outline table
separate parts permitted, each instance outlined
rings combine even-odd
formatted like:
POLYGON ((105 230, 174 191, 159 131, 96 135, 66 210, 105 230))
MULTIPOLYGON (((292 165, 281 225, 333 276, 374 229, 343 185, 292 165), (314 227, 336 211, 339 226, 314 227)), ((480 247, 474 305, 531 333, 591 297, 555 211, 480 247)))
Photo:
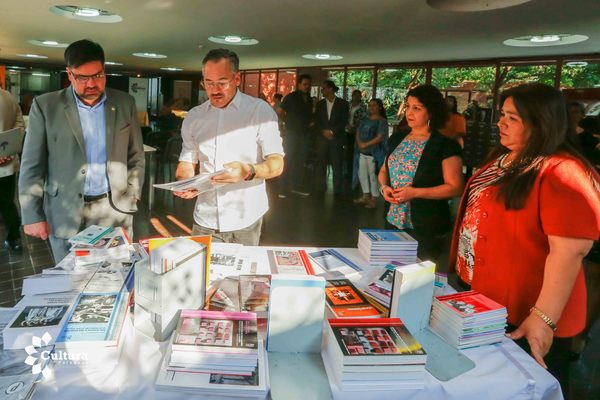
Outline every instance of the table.
MULTIPOLYGON (((426 372, 426 388, 422 390, 406 390, 391 392, 372 391, 366 392, 341 392, 335 388, 330 389, 320 354, 285 354, 269 353, 269 360, 272 398, 288 400, 300 399, 305 400, 336 399, 350 400, 409 399, 413 400, 438 399, 532 399, 559 400, 563 398, 558 381, 539 365, 511 340, 506 339, 499 344, 464 350, 464 354, 475 362, 476 368, 448 382, 441 382, 426 372)), ((132 323, 128 319, 124 333, 120 362, 115 365, 106 364, 81 366, 75 365, 56 365, 54 378, 40 383, 33 398, 54 400, 59 396, 64 399, 155 399, 164 400, 190 398, 216 399, 173 392, 154 391, 154 380, 167 346, 166 342, 158 343, 134 329, 132 323)), ((257 261, 267 259, 265 247, 245 247, 247 253, 254 253, 257 261)), ((357 260, 358 249, 337 249, 353 261, 357 260)), ((358 274, 351 279, 358 282, 361 278, 358 274)))

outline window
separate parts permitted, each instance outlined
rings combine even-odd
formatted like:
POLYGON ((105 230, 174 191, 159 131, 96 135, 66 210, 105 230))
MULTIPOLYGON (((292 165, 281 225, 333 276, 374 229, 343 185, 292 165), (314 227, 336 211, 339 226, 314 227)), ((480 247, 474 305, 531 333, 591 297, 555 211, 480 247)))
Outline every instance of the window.
POLYGON ((563 89, 586 88, 600 88, 600 62, 594 62, 596 63, 581 61, 566 61, 562 68, 561 81, 560 85, 563 89))
POLYGON ((260 97, 265 100, 270 104, 273 104, 273 97, 276 92, 277 84, 277 73, 274 71, 261 71, 260 78, 260 97))
POLYGON ((393 120, 397 119, 397 115, 400 107, 409 89, 425 82, 425 68, 420 68, 404 69, 389 68, 378 70, 377 79, 377 86, 376 97, 382 99, 388 115, 388 119, 393 120))
POLYGON ((477 100, 488 97, 492 93, 495 81, 496 70, 496 66, 483 66, 481 67, 461 67, 433 68, 432 73, 432 85, 436 86, 446 97, 448 95, 455 96, 457 100, 458 112, 463 113, 472 100, 477 100))
POLYGON ((373 69, 348 69, 347 71, 346 82, 345 99, 350 102, 353 91, 358 89, 362 92, 363 101, 369 101, 373 96, 373 69))
POLYGON ((501 78, 504 77, 500 91, 505 90, 526 83, 534 83, 532 82, 543 83, 552 86, 554 86, 555 79, 556 65, 552 64, 541 64, 539 65, 512 65, 502 66, 500 73, 501 78))
POLYGON ((279 70, 278 75, 277 93, 281 93, 284 97, 296 89, 296 70, 279 70))
POLYGON ((258 97, 259 95, 258 89, 259 83, 259 72, 246 72, 244 78, 244 83, 243 92, 251 96, 258 97))

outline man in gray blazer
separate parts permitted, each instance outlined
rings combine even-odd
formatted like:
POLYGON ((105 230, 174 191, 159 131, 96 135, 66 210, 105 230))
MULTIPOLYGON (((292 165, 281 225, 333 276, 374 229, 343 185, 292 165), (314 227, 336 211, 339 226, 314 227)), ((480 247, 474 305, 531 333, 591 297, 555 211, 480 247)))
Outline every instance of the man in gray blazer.
POLYGON ((142 139, 134 99, 126 93, 105 88, 104 53, 100 45, 88 40, 81 40, 71 44, 65 51, 66 69, 71 87, 37 97, 34 101, 30 112, 27 132, 24 144, 19 181, 19 197, 25 234, 45 240, 49 237, 55 261, 62 259, 68 252, 68 239, 84 228, 94 224, 106 226, 123 226, 132 235, 132 218, 143 182, 145 162, 142 139))

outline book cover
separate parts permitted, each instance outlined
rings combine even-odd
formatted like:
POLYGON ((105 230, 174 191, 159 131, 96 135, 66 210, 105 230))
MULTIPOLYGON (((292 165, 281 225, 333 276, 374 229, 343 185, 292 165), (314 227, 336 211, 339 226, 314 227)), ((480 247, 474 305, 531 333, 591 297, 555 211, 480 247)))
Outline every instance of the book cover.
POLYGON ((314 271, 306 253, 304 250, 268 250, 268 254, 271 265, 271 272, 274 274, 283 274, 314 275, 314 271))
POLYGON ((436 298, 443 306, 462 317, 468 317, 488 312, 505 310, 505 307, 482 294, 472 290, 449 295, 441 296, 436 298))
POLYGON ((344 356, 354 357, 377 356, 388 356, 409 355, 424 356, 426 352, 419 343, 412 335, 401 320, 397 318, 385 318, 373 320, 369 319, 358 318, 349 320, 329 319, 328 321, 336 341, 344 356))
POLYGON ((348 267, 356 271, 362 271, 362 269, 342 255, 334 249, 327 249, 319 251, 313 252, 308 254, 313 261, 320 267, 325 271, 330 271, 344 269, 348 267))
POLYGON ((213 348, 228 352, 255 353, 258 345, 256 314, 252 313, 223 312, 194 310, 182 310, 173 341, 173 349, 180 351, 205 351, 213 348))
POLYGON ((108 233, 112 231, 113 227, 108 227, 96 225, 91 225, 68 240, 71 244, 80 244, 93 245, 108 233))
POLYGON ((417 241, 404 231, 396 230, 374 229, 360 229, 359 232, 363 234, 369 241, 374 242, 378 245, 392 243, 396 244, 401 243, 405 243, 408 245, 416 245, 417 241))
POLYGON ((270 276, 266 275, 239 275, 239 291, 240 307, 241 311, 246 311, 260 313, 259 317, 265 317, 267 316, 270 291, 270 276))
POLYGON ((371 316, 375 317, 380 315, 379 311, 372 306, 357 288, 353 285, 351 281, 347 279, 336 279, 334 280, 327 280, 325 290, 327 305, 336 317, 340 318, 347 317, 366 317, 371 316))

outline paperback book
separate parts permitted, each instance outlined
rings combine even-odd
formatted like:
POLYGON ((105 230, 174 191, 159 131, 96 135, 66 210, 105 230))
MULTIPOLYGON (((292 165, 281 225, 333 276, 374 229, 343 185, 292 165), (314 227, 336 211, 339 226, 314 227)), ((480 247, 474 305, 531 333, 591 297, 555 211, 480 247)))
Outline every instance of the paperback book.
POLYGON ((282 274, 291 275, 295 274, 300 275, 314 275, 314 271, 306 252, 303 250, 269 250, 267 251, 271 268, 271 272, 274 274, 282 274))
POLYGON ((349 279, 333 279, 326 281, 325 291, 328 310, 336 318, 378 317, 380 316, 380 312, 372 305, 354 285, 349 279))

